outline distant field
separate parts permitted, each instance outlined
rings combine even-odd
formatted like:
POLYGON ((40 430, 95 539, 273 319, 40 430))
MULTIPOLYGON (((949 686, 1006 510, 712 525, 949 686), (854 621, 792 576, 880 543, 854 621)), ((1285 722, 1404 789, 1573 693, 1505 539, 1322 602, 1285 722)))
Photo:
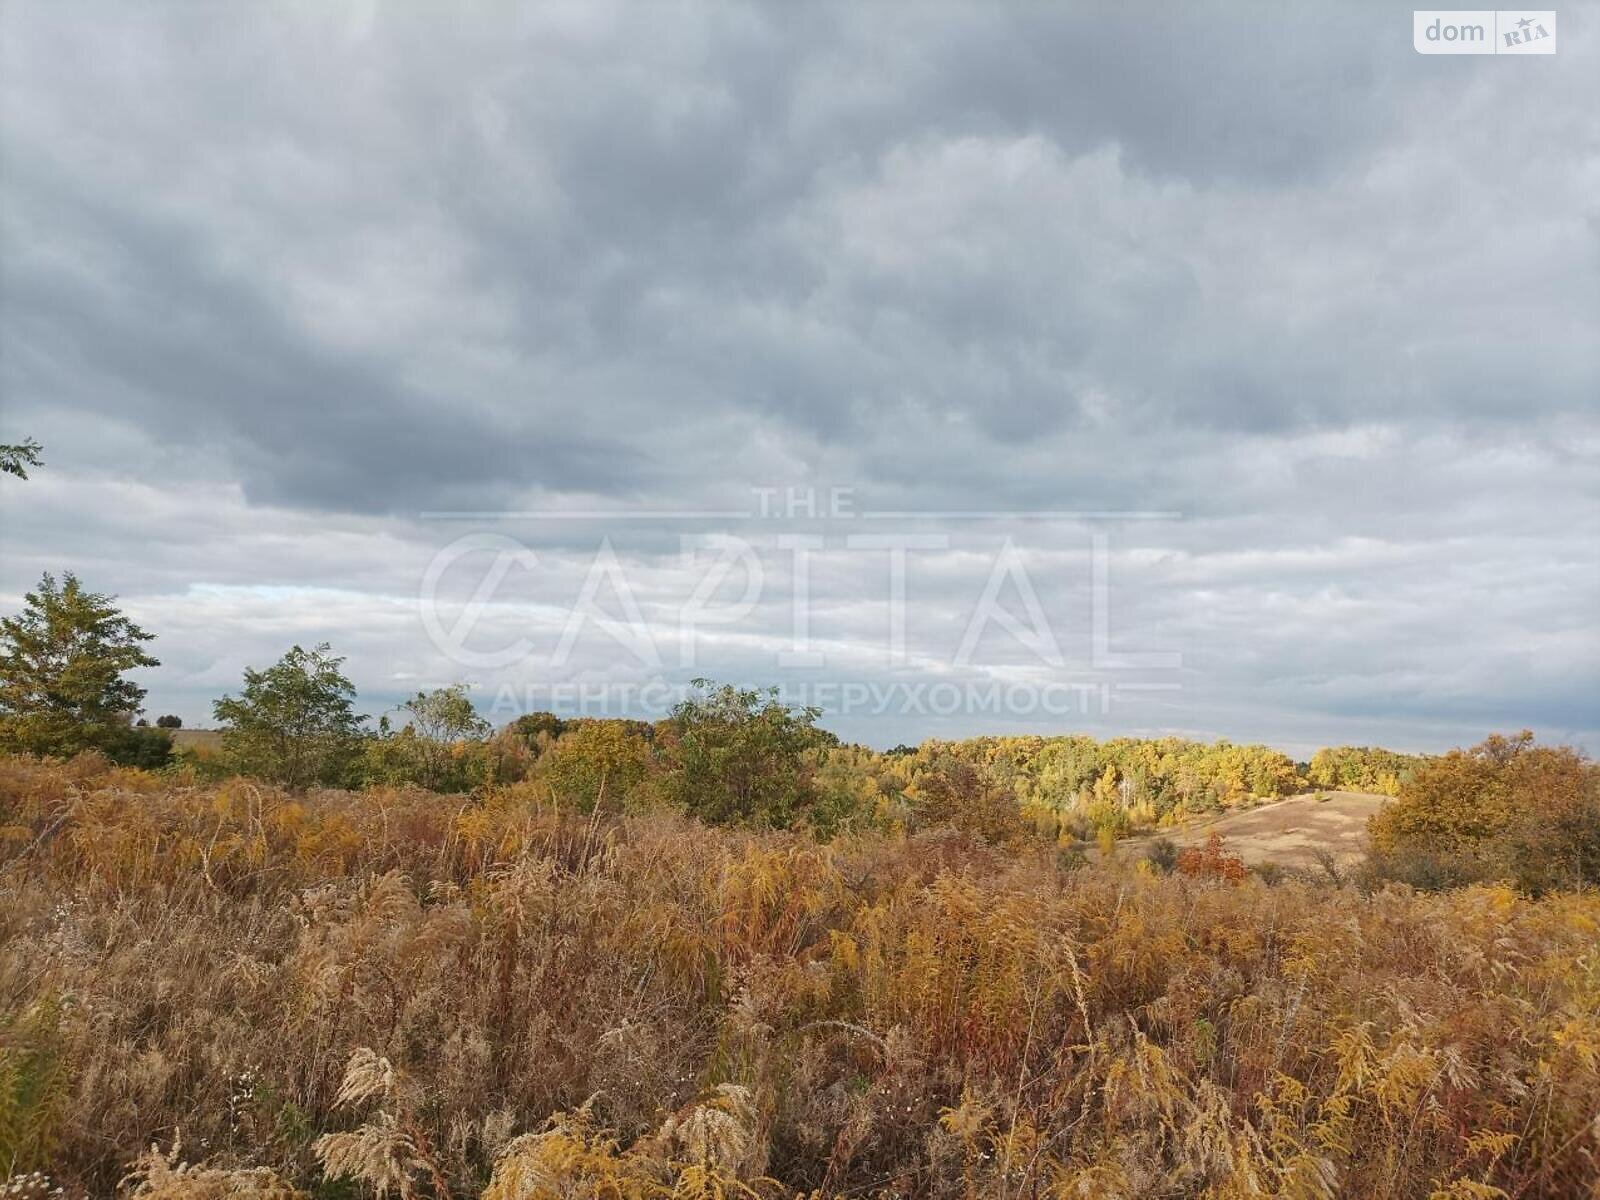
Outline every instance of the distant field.
POLYGON ((1244 811, 1228 812, 1163 834, 1182 847, 1202 843, 1213 831, 1224 838, 1228 849, 1252 865, 1269 861, 1285 867, 1316 866, 1316 852, 1326 849, 1343 862, 1359 857, 1364 851, 1368 820, 1390 797, 1359 792, 1329 791, 1325 792, 1294 796, 1244 811))
POLYGON ((192 729, 179 729, 170 731, 176 746, 201 750, 214 750, 221 748, 221 732, 216 730, 192 729))

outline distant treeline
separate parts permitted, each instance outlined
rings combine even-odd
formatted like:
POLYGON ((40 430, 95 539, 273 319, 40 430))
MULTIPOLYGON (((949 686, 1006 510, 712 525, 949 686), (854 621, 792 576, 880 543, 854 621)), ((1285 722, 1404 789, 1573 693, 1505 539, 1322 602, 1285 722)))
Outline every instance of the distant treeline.
POLYGON ((824 835, 841 828, 950 821, 1000 842, 1031 833, 1067 841, 1120 834, 1241 803, 1312 788, 1351 788, 1396 794, 1422 760, 1379 749, 1351 747, 1321 750, 1305 765, 1270 747, 1172 738, 984 737, 878 751, 847 745, 817 725, 821 710, 785 705, 776 694, 696 681, 697 689, 660 721, 566 719, 551 713, 531 713, 494 732, 461 684, 418 693, 372 727, 356 710, 357 691, 329 646, 293 647, 268 668, 246 668, 239 691, 213 704, 219 744, 190 739, 175 747, 170 716, 150 727, 138 716, 146 692, 127 673, 160 664, 144 647, 154 638, 119 611, 112 597, 89 591, 70 573, 58 581, 47 573, 17 616, 0 619, 0 751, 60 758, 91 750, 118 764, 184 772, 199 782, 239 774, 289 787, 417 786, 451 794, 522 785, 582 811, 675 807, 712 823, 774 828, 803 824, 824 835))

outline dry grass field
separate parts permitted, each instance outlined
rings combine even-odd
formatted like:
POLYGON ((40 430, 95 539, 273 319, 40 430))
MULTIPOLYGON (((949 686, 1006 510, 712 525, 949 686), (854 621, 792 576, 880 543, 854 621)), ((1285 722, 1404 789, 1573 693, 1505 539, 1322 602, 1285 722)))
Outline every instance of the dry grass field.
POLYGON ((584 816, 516 786, 475 798, 390 788, 292 793, 246 779, 189 787, 137 770, 0 758, 0 1169, 14 1174, 11 1196, 442 1200, 883 1197, 1554 1200, 1599 1196, 1600 895, 1578 891, 1531 899, 1499 886, 1426 894, 1391 885, 1375 892, 1205 870, 1161 876, 1131 856, 1084 867, 1048 848, 1000 848, 950 828, 862 833, 823 843, 804 833, 709 828, 674 812, 584 816))
POLYGON ((222 747, 222 735, 218 730, 200 729, 181 729, 169 730, 175 747, 216 752, 222 747))

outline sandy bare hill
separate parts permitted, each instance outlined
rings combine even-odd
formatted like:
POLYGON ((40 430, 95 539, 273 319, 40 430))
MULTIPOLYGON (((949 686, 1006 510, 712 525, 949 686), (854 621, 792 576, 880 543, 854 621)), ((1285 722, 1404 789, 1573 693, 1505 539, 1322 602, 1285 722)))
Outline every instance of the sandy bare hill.
POLYGON ((1386 796, 1346 791, 1328 791, 1290 797, 1247 810, 1225 813, 1164 833, 1176 844, 1187 847, 1204 841, 1214 831, 1224 838, 1228 849, 1252 865, 1270 861, 1284 867, 1315 866, 1317 850, 1326 849, 1345 862, 1364 853, 1368 818, 1390 799, 1386 796))

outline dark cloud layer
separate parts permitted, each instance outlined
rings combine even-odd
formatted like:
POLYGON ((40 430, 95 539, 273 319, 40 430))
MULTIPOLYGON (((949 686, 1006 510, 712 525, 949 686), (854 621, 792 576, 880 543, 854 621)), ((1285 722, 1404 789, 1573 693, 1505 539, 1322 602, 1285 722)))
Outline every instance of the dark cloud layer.
MULTIPOLYGON (((43 567, 80 566, 94 585, 127 594, 171 637, 152 691, 196 715, 239 660, 272 653, 290 617, 348 646, 366 687, 383 696, 452 671, 417 632, 414 598, 427 561, 462 529, 416 519, 425 510, 552 507, 749 508, 752 488, 842 484, 880 509, 1167 509, 1182 520, 1118 530, 1113 553, 1131 580, 1118 617, 1186 655, 1183 688, 1125 719, 1143 726, 1319 742, 1318 721, 1365 737, 1434 745, 1525 722, 1562 736, 1597 737, 1600 342, 1600 7, 1562 8, 1559 55, 1534 59, 1419 57, 1410 46, 1410 8, 1375 3, 1294 8, 932 4, 480 6, 449 19, 412 5, 70 6, 17 2, 0 9, 0 429, 47 442, 48 472, 5 498, 3 590, 14 598, 43 567)), ((866 578, 842 561, 817 585, 842 654, 879 636, 866 578)), ((542 550, 553 605, 581 580, 596 529, 546 523, 512 530, 542 550)), ((678 528, 661 523, 610 530, 626 559, 668 600, 678 528)), ((976 551, 912 596, 920 611, 963 622, 987 570, 976 551)), ((765 612, 718 671, 770 676, 786 616, 765 612)), ((1030 554, 1079 553, 1084 532, 1032 527, 1030 554)), ((604 640, 574 672, 619 670, 604 640)), ((950 652, 931 629, 910 636, 934 664, 950 652)), ((887 741, 917 730, 863 722, 850 731, 887 741)))

